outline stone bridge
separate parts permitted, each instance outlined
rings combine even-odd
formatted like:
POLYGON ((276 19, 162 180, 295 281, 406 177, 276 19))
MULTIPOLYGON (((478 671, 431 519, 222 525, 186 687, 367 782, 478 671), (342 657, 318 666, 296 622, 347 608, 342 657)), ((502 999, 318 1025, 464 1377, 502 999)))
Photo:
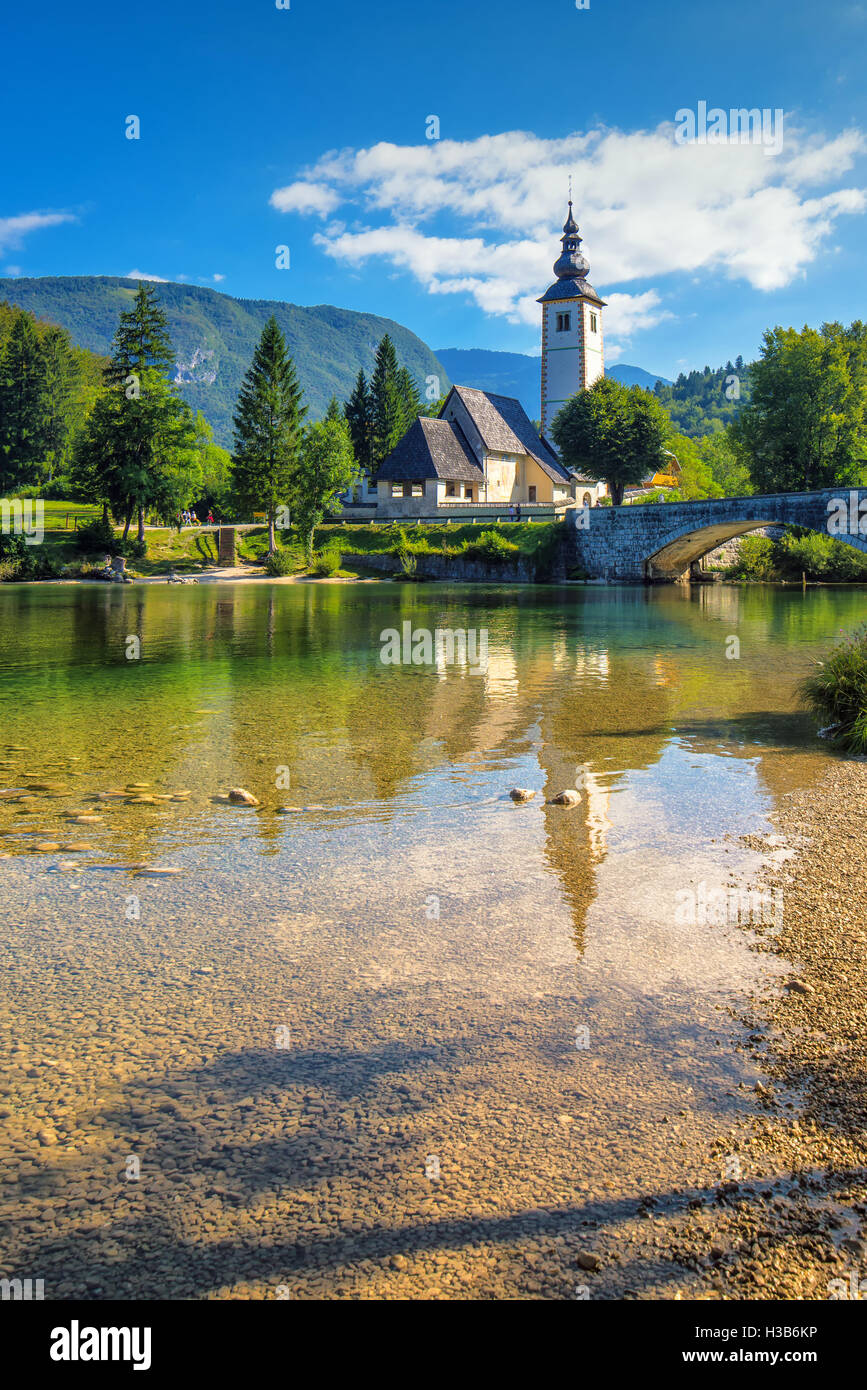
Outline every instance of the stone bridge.
POLYGON ((850 489, 839 487, 818 491, 684 502, 633 504, 617 507, 571 508, 567 513, 565 555, 567 567, 580 567, 589 578, 631 582, 675 581, 688 573, 692 564, 727 540, 770 525, 794 525, 831 535, 867 554, 867 487, 850 489))

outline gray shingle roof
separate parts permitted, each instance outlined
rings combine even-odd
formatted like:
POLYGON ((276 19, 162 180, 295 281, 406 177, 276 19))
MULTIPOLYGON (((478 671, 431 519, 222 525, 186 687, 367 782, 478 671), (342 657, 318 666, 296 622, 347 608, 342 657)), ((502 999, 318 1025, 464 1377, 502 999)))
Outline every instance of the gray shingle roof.
POLYGON ((571 475, 564 467, 547 441, 539 435, 518 400, 467 387, 456 386, 451 389, 460 398, 476 426, 486 449, 497 452, 526 454, 534 458, 548 476, 556 482, 571 481, 571 475))
POLYGON ((587 298, 601 307, 605 307, 605 303, 597 294, 594 289, 585 279, 559 279, 550 286, 543 296, 535 302, 543 303, 576 298, 587 298))
POLYGON ((393 450, 383 461, 374 480, 417 481, 432 477, 469 482, 484 482, 484 475, 458 425, 450 421, 420 416, 414 423, 393 450))

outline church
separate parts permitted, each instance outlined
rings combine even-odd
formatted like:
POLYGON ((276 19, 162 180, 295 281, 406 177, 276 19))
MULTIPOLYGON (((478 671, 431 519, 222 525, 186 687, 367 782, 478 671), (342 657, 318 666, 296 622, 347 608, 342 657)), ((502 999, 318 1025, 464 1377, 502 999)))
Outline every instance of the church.
POLYGON ((594 505, 609 492, 606 484, 590 480, 564 467, 545 434, 562 405, 577 392, 591 386, 604 372, 602 317, 605 304, 588 281, 589 263, 580 251, 581 241, 570 202, 561 240, 562 250, 553 267, 556 279, 537 302, 542 306, 541 343, 541 431, 537 431, 518 400, 465 386, 452 386, 437 418, 419 417, 383 462, 369 485, 367 504, 375 500, 376 518, 507 518, 512 507, 520 507, 522 516, 549 520, 571 506, 594 505))

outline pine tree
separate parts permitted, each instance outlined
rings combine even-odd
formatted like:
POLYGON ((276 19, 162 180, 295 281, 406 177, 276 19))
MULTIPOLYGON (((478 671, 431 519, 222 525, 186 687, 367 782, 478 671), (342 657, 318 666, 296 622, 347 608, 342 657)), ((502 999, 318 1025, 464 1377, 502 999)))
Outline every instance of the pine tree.
POLYGON ((344 418, 338 401, 336 395, 332 395, 325 416, 323 417, 325 421, 336 422, 342 422, 344 418))
POLYGON ((75 388, 79 387, 77 367, 73 354, 70 335, 62 328, 51 327, 43 334, 42 343, 46 381, 45 450, 48 467, 48 481, 52 480, 56 472, 63 471, 78 412, 75 388))
POLYGON ((399 379, 399 371, 395 349, 390 337, 386 334, 381 341, 377 350, 375 367, 371 382, 373 438, 373 462, 377 468, 399 441, 404 432, 404 402, 399 379))
POLYGON ((32 317, 21 312, 14 321, 0 359, 0 493, 36 480, 38 465, 43 462, 47 444, 47 383, 45 358, 32 317))
POLYGON ((344 414, 350 435, 357 471, 366 478, 370 478, 374 470, 373 398, 363 370, 360 370, 351 395, 344 407, 344 414))
POLYGON ((401 399, 403 417, 402 422, 401 437, 408 430, 418 417, 422 409, 422 401, 416 384, 411 374, 406 367, 402 367, 398 374, 398 383, 401 399))
POLYGON ((140 284, 131 309, 121 315, 105 377, 106 390, 97 402, 90 419, 86 436, 76 454, 74 477, 79 489, 90 487, 95 498, 109 504, 116 515, 124 518, 124 539, 128 533, 133 514, 137 515, 139 541, 143 544, 145 511, 152 506, 164 514, 191 501, 201 478, 191 411, 169 379, 173 358, 166 317, 157 300, 154 286, 140 284))
POLYGON ((174 363, 166 315, 159 304, 156 286, 140 281, 131 310, 121 313, 119 324, 113 340, 111 360, 106 371, 106 379, 109 385, 128 385, 127 378, 131 375, 141 376, 148 370, 158 371, 167 377, 174 363))
POLYGON ((288 500, 293 472, 297 462, 301 438, 301 423, 307 409, 301 405, 302 394, 293 363, 273 314, 264 329, 249 369, 245 376, 234 417, 235 437, 232 465, 234 491, 242 507, 263 509, 267 512, 270 553, 276 549, 275 528, 277 507, 288 500))

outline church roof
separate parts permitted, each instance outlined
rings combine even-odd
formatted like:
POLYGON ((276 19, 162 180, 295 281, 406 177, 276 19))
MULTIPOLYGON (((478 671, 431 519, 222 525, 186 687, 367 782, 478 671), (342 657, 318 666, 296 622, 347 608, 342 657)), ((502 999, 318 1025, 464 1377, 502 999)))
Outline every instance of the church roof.
POLYGON ((562 251, 553 267, 557 279, 537 302, 542 303, 578 298, 589 299, 602 307, 606 306, 586 279, 590 269, 589 263, 581 251, 582 239, 573 216, 573 205, 570 196, 567 218, 563 228, 562 251))
POLYGON ((543 303, 567 299, 584 298, 588 299, 602 307, 606 307, 606 302, 601 299, 593 287, 584 279, 571 278, 573 279, 557 279, 536 302, 543 303))
MULTIPOLYGON (((528 455, 536 461, 553 481, 571 481, 571 475, 563 466, 547 441, 538 433, 518 400, 463 386, 454 386, 451 391, 458 396, 473 422, 486 449, 490 451, 528 455)), ((447 397, 443 410, 449 405, 447 397)))
MULTIPOLYGON (((484 472, 458 422, 441 417, 437 418, 419 417, 379 467, 373 481, 418 481, 433 477, 451 481, 484 482, 484 472)), ((453 386, 443 407, 444 412, 453 394, 459 398, 477 431, 485 451, 531 456, 552 480, 559 483, 572 481, 572 475, 561 463, 549 443, 538 433, 518 400, 467 387, 453 386)))
POLYGON ((476 460, 460 428, 455 422, 420 416, 382 463, 375 476, 375 480, 406 481, 417 481, 432 477, 469 482, 484 482, 484 474, 476 460))

